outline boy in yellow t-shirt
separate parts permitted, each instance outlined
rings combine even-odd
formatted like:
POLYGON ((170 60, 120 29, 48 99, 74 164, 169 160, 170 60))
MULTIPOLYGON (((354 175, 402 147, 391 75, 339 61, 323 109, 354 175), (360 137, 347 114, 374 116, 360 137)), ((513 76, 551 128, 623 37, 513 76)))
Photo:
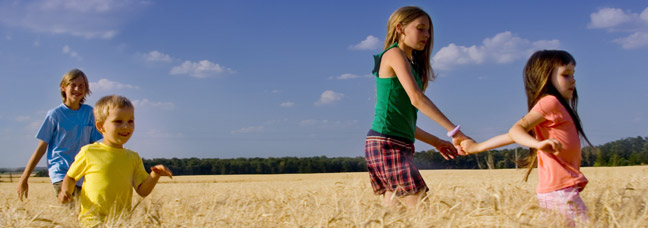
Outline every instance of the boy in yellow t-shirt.
POLYGON ((104 139, 102 143, 94 143, 81 148, 63 181, 61 192, 58 197, 59 202, 70 201, 76 180, 85 177, 80 195, 81 211, 79 215, 80 222, 85 226, 95 226, 105 222, 109 219, 115 219, 130 212, 133 187, 140 196, 144 197, 150 194, 161 176, 173 177, 171 171, 162 165, 152 166, 150 175, 145 170, 141 159, 137 153, 122 147, 130 138, 134 130, 134 107, 128 99, 122 96, 110 95, 98 100, 94 109, 94 113, 97 130, 103 135, 104 139))

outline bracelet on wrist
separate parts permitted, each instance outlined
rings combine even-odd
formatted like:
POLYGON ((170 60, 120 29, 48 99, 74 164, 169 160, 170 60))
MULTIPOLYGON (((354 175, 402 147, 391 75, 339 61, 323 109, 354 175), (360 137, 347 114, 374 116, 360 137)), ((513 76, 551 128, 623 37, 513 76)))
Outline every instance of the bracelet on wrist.
POLYGON ((457 125, 454 129, 448 132, 447 131, 447 136, 451 138, 455 136, 460 130, 460 125, 457 125))

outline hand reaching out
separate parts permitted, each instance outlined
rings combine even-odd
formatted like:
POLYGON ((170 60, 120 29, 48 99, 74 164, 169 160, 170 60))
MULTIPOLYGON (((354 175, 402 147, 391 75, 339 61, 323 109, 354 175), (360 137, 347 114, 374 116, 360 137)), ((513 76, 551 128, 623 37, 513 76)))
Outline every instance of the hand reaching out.
POLYGON ((152 177, 153 175, 162 176, 169 176, 172 180, 172 172, 167 168, 163 165, 159 164, 152 167, 151 168, 152 174, 151 172, 152 177))
POLYGON ((455 146, 451 143, 447 141, 443 140, 439 140, 438 144, 434 145, 433 145, 436 149, 436 150, 440 152, 443 157, 447 160, 454 159, 458 154, 455 146))

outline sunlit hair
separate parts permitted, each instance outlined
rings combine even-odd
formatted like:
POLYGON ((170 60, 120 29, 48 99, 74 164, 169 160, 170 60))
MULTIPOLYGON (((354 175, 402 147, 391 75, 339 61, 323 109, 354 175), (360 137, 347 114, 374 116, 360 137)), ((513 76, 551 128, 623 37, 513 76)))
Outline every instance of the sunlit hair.
MULTIPOLYGON (((571 100, 565 100, 553 84, 550 79, 556 69, 560 66, 564 66, 571 63, 575 66, 576 62, 572 55, 565 51, 561 50, 542 50, 536 52, 530 57, 525 66, 523 77, 527 98, 528 110, 530 111, 537 102, 546 95, 552 95, 557 98, 569 113, 575 125, 580 136, 584 138, 588 145, 594 148, 584 133, 580 119, 577 112, 578 95, 575 87, 571 100)), ((531 147, 529 155, 525 160, 525 164, 529 167, 523 180, 528 180, 528 176, 537 163, 537 150, 531 147)), ((535 136, 535 130, 531 130, 531 134, 535 136)))
POLYGON ((115 108, 134 108, 133 104, 126 97, 115 95, 110 95, 100 98, 96 103, 94 109, 95 123, 103 123, 106 119, 109 114, 109 110, 115 108))
POLYGON ((424 16, 430 21, 430 35, 427 41, 427 44, 423 50, 419 51, 413 49, 412 58, 414 62, 413 68, 421 78, 423 85, 423 91, 427 86, 429 81, 433 81, 436 77, 434 74, 430 64, 430 57, 433 44, 433 25, 429 15, 424 11, 418 7, 412 6, 406 6, 400 8, 393 12, 388 21, 387 28, 387 33, 384 45, 385 50, 395 43, 399 41, 400 34, 397 30, 397 25, 404 27, 419 17, 424 16))
MULTIPOLYGON (((70 83, 71 81, 77 79, 75 78, 81 77, 83 78, 85 89, 85 93, 83 97, 80 101, 80 104, 83 104, 86 98, 90 93, 91 95, 91 89, 90 91, 88 80, 86 76, 81 70, 77 69, 72 69, 64 74, 62 78, 60 83, 60 87, 67 87, 70 83)), ((66 95, 65 91, 61 91, 61 95, 64 103, 66 99, 66 95)))

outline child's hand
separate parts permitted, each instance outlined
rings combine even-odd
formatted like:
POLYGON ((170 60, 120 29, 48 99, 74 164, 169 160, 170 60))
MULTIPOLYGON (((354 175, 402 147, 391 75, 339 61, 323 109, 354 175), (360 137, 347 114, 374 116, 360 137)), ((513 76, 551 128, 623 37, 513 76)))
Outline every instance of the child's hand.
POLYGON ((560 150, 561 150, 562 145, 561 144, 558 140, 554 139, 548 139, 539 142, 537 147, 536 148, 540 150, 547 151, 551 151, 554 155, 558 155, 560 150))
POLYGON ((61 190, 58 196, 58 199, 59 203, 65 203, 71 200, 71 195, 67 194, 67 191, 61 190))
POLYGON ((151 175, 164 176, 169 176, 172 180, 172 172, 167 168, 163 165, 160 164, 158 165, 151 167, 151 171, 152 171, 151 175))
POLYGON ((472 139, 463 134, 463 132, 459 131, 453 136, 452 141, 452 142, 458 152, 458 154, 464 156, 467 154, 460 145, 460 143, 468 139, 472 139))
POLYGON ((460 155, 465 156, 474 153, 480 152, 481 151, 477 151, 477 143, 472 139, 466 139, 468 140, 463 140, 460 144, 463 151, 462 152, 464 153, 460 153, 460 155))
POLYGON ((441 140, 435 145, 433 145, 441 154, 446 160, 454 159, 457 155, 457 151, 454 145, 447 141, 441 140))

